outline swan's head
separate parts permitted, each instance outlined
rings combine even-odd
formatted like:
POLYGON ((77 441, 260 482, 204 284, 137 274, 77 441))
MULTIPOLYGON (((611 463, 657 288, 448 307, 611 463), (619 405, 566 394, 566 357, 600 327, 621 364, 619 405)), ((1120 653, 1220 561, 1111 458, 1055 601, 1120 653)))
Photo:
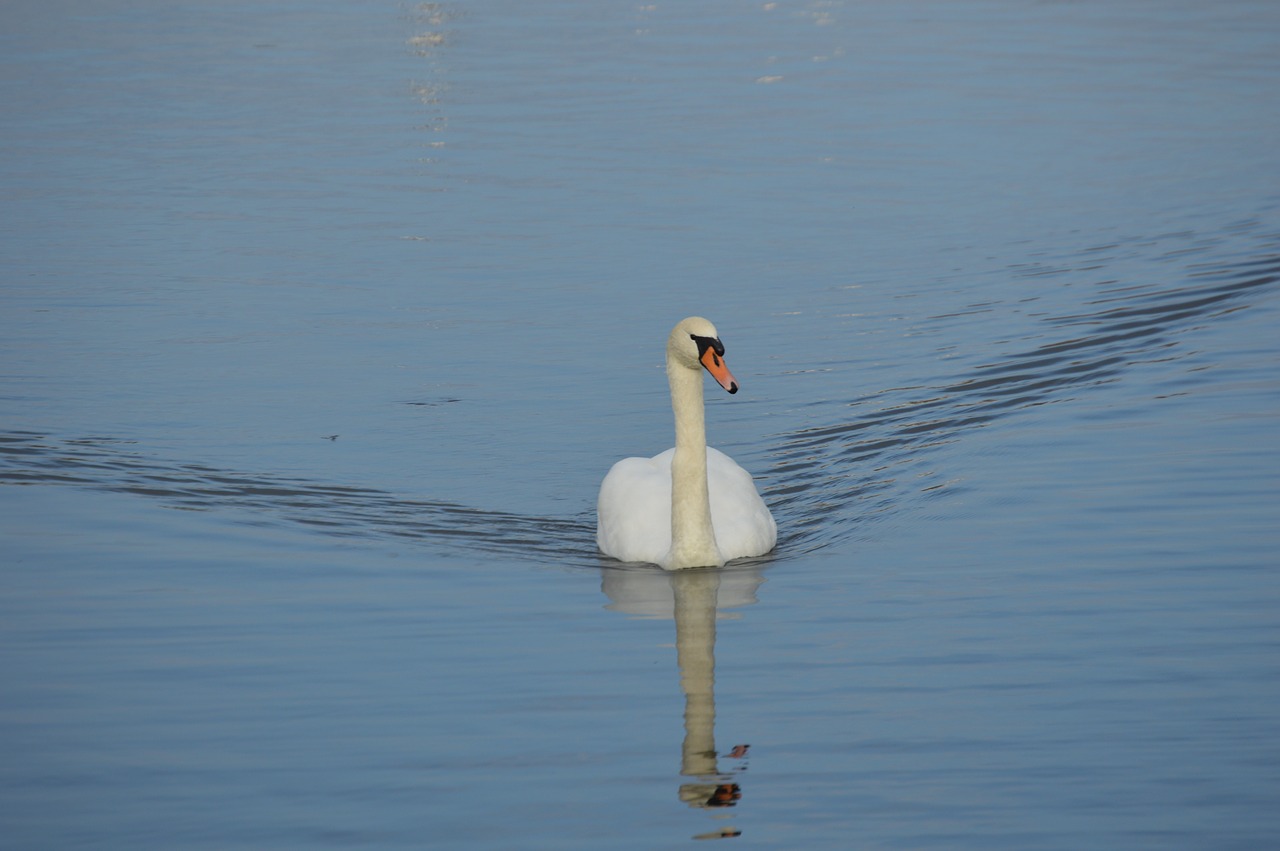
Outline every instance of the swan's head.
POLYGON ((738 385, 728 369, 724 359, 725 348, 713 324, 708 320, 701 317, 689 317, 678 323, 671 333, 668 343, 668 352, 680 365, 693 370, 705 368, 720 385, 731 394, 737 393, 738 385))

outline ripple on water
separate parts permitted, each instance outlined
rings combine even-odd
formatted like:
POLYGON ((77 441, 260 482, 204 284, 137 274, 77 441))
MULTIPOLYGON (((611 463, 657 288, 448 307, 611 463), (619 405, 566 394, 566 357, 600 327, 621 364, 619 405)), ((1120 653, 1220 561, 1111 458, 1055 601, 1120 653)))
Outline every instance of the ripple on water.
MULTIPOLYGON (((807 409, 828 422, 772 436, 768 468, 760 474, 762 489, 780 524, 780 552, 813 550, 847 537, 862 523, 907 502, 954 492, 959 485, 911 475, 940 448, 958 442, 969 430, 991 427, 1036 407, 1085 398, 1093 388, 1124 380, 1134 370, 1158 366, 1168 370, 1193 353, 1188 332, 1247 310, 1262 293, 1274 293, 1280 273, 1277 236, 1241 227, 1231 236, 1248 238, 1247 250, 1206 240, 1186 251, 1168 242, 1192 239, 1184 234, 1143 242, 1151 257, 1194 259, 1182 265, 1176 280, 1097 283, 1077 309, 1038 318, 1044 342, 972 367, 939 383, 885 389, 856 399, 828 398, 807 409), (1207 255, 1210 246, 1235 249, 1220 260, 1207 255)), ((482 509, 440 500, 414 499, 375 489, 229 471, 152 457, 132 442, 105 437, 64 437, 46 433, 12 432, 0 436, 0 484, 71 486, 138 495, 190 510, 249 509, 255 522, 297 523, 337 536, 389 537, 486 552, 520 552, 559 563, 597 565, 592 511, 568 517, 545 517, 482 509)), ((1081 252, 1076 265, 1059 268, 1064 285, 1078 285, 1081 275, 1095 279, 1105 264, 1094 247, 1081 252)))

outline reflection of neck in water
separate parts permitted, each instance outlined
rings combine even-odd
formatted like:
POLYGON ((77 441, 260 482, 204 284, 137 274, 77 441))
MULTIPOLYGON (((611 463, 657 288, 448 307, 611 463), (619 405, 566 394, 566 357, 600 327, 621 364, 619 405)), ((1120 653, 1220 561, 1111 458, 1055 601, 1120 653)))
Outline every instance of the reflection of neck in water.
POLYGON ((681 774, 688 776, 715 774, 717 770, 714 737, 714 648, 716 632, 716 599, 720 576, 713 570, 698 570, 683 574, 673 574, 671 578, 675 601, 676 641, 682 691, 685 695, 685 737, 682 749, 681 774))
POLYGON ((669 575, 674 598, 677 650, 682 690, 686 701, 684 717, 685 734, 681 755, 681 775, 698 778, 700 782, 681 784, 680 799, 693 807, 733 807, 741 796, 740 788, 719 773, 714 735, 715 711, 714 682, 717 597, 720 581, 720 572, 706 569, 677 572, 669 575))
MULTIPOLYGON (((717 619, 738 617, 727 609, 756 604, 756 591, 763 582, 760 564, 731 569, 693 569, 671 572, 650 568, 611 567, 602 570, 602 589, 611 602, 606 608, 639 618, 675 618, 677 653, 681 685, 686 700, 684 718, 685 733, 681 753, 681 775, 695 779, 679 787, 679 798, 692 808, 732 808, 741 797, 740 787, 734 780, 733 770, 723 774, 718 767, 715 743, 714 652, 717 619)), ((727 825, 709 833, 697 835, 695 840, 739 836, 739 831, 727 825)), ((732 748, 727 758, 742 759, 748 750, 745 744, 732 748)))

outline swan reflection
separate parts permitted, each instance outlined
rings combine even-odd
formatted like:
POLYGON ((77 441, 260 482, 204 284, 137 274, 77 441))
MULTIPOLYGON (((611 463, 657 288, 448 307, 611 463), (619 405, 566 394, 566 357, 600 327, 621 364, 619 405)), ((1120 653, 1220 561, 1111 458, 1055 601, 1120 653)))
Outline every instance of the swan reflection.
MULTIPOLYGON (((684 737, 681 745, 679 799, 692 808, 719 809, 736 806, 743 793, 737 780, 750 746, 739 743, 722 755, 715 745, 715 648, 717 620, 738 616, 731 609, 756 603, 756 592, 763 580, 759 565, 744 568, 668 571, 626 568, 602 570, 602 589, 610 601, 608 609, 643 618, 671 618, 675 620, 677 657, 681 689, 685 698, 684 737)), ((693 837, 699 839, 732 837, 740 834, 735 828, 725 827, 693 837)))

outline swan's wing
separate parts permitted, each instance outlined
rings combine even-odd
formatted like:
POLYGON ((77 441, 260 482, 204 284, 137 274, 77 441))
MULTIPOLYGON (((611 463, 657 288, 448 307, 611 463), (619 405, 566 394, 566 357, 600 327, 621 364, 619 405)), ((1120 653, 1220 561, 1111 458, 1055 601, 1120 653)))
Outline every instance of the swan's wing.
POLYGON ((620 560, 660 564, 667 555, 671 545, 671 459, 674 453, 672 449, 652 458, 626 457, 615 464, 602 482, 597 505, 597 542, 601 552, 620 560))
POLYGON ((707 452, 708 479, 712 518, 718 548, 726 560, 764 554, 773 549, 776 543, 776 524, 769 510, 758 493, 751 475, 724 453, 709 446, 707 452))

